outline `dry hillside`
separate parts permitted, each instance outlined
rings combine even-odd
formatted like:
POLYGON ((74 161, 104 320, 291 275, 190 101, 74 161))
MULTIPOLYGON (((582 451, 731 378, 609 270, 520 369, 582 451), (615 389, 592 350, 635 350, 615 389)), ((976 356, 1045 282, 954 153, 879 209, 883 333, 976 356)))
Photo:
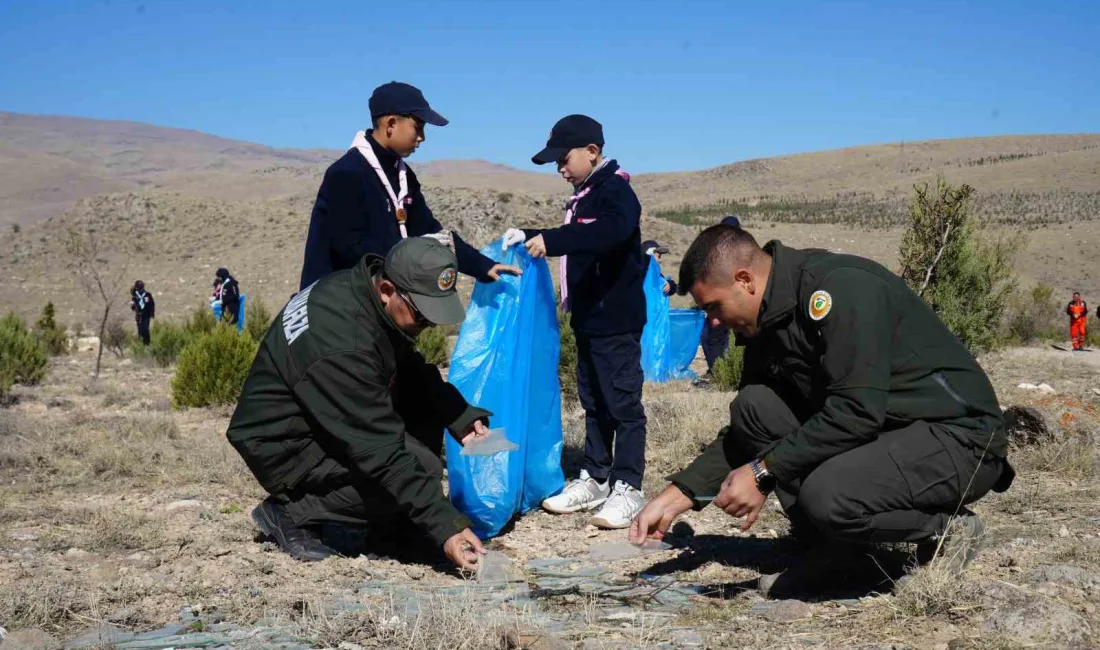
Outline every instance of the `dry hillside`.
MULTIPOLYGON (((29 315, 53 299, 63 321, 89 321, 90 308, 68 268, 61 236, 71 228, 105 238, 109 265, 133 279, 142 278, 158 298, 160 315, 180 314, 205 298, 214 268, 226 266, 241 279, 244 290, 277 309, 296 286, 311 204, 324 169, 340 152, 328 150, 284 150, 188 131, 134 123, 0 113, 0 252, 0 303, 29 315)), ((1029 244, 1019 258, 1022 283, 1042 280, 1065 292, 1077 287, 1089 296, 1100 292, 1100 277, 1093 277, 1095 230, 1100 215, 1100 135, 1014 136, 870 146, 741 162, 704 171, 635 175, 633 182, 645 207, 644 233, 674 248, 667 269, 673 274, 680 255, 700 227, 731 211, 743 214, 762 240, 777 237, 795 246, 818 246, 865 255, 893 266, 907 194, 913 185, 941 174, 954 182, 969 182, 977 188, 977 209, 1003 233, 1028 230, 1029 244)), ((436 161, 416 166, 437 217, 476 244, 485 244, 510 225, 549 226, 557 222, 568 188, 556 177, 481 161, 436 161)))

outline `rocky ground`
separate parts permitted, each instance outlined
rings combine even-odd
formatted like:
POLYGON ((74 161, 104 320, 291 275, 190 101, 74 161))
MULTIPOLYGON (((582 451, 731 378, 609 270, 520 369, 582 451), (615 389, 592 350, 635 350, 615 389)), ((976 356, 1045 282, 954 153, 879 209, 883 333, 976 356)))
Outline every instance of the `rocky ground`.
MULTIPOLYGON (((7 635, 0 648, 89 647, 146 648, 190 647, 615 648, 1088 648, 1100 645, 1100 440, 1100 353, 1075 354, 1037 347, 1008 350, 982 358, 1005 405, 1027 405, 1048 430, 1011 452, 1019 476, 1010 491, 982 499, 975 508, 990 526, 986 551, 958 578, 928 566, 896 586, 911 562, 909 548, 885 548, 850 559, 852 569, 828 592, 789 601, 768 601, 755 588, 758 576, 785 567, 795 555, 786 520, 774 502, 750 533, 738 533, 738 522, 713 509, 687 514, 677 525, 669 549, 615 559, 626 533, 593 530, 583 514, 557 517, 532 511, 492 543, 492 572, 466 577, 444 567, 363 556, 301 565, 259 540, 248 513, 263 494, 223 437, 231 409, 171 411, 168 396, 169 370, 109 357, 102 378, 91 379, 94 355, 86 352, 55 359, 43 385, 18 389, 15 401, 0 411, 0 621, 7 635)), ((663 488, 662 476, 686 463, 719 427, 731 396, 679 383, 645 388, 649 422, 647 492, 663 488)), ((566 409, 567 470, 579 459, 582 421, 574 407, 566 409)))

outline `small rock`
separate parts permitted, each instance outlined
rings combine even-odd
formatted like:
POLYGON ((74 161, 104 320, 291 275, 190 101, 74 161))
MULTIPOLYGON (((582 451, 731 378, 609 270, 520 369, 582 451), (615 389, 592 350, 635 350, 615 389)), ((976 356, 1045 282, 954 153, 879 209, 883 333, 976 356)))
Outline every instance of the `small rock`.
POLYGON ((1055 394, 1056 390, 1048 384, 1044 383, 1040 383, 1036 388, 1041 392, 1045 394, 1055 394))
POLYGON ((1029 646, 1070 648, 1087 647, 1091 636, 1091 629, 1087 621, 1066 606, 1052 599, 1030 596, 1023 599, 1021 603, 996 610, 987 616, 983 624, 983 630, 999 633, 1020 644, 1029 646))
POLYGON ((170 512, 189 509, 204 509, 205 507, 203 503, 197 500, 191 499, 187 499, 183 500, 178 500, 168 504, 165 508, 166 511, 170 512))
POLYGON ((343 641, 337 645, 338 650, 366 650, 363 646, 351 642, 343 641))
POLYGON ((812 616, 812 607, 806 603, 798 600, 782 600, 777 602, 764 613, 764 618, 772 622, 787 623, 796 620, 812 616))
POLYGON ((26 628, 7 633, 0 645, 0 650, 56 650, 61 644, 53 637, 42 630, 35 628, 26 628))
POLYGON ((139 551, 125 557, 123 561, 125 564, 139 568, 148 568, 146 569, 156 568, 161 563, 153 556, 147 552, 139 551))
POLYGON ((10 538, 16 541, 28 542, 37 540, 39 536, 29 533, 24 533, 16 532, 10 534, 10 538))
POLYGON ((704 640, 702 636, 699 632, 692 630, 678 630, 672 634, 670 639, 674 646, 681 648, 697 648, 704 646, 704 640))
POLYGON ((968 644, 966 640, 961 638, 957 638, 949 641, 946 646, 948 650, 967 650, 968 644))
POLYGON ((506 650, 568 650, 572 646, 548 633, 535 629, 500 628, 500 647, 506 650))
POLYGON ((408 577, 413 580, 421 580, 427 573, 423 567, 416 565, 410 565, 405 568, 405 572, 408 577))
POLYGON ((1062 525, 1059 531, 1059 537, 1066 538, 1070 537, 1070 532, 1066 526, 1062 525))
POLYGON ((64 553, 65 557, 72 559, 84 559, 90 556, 91 554, 85 550, 73 547, 69 549, 64 553))

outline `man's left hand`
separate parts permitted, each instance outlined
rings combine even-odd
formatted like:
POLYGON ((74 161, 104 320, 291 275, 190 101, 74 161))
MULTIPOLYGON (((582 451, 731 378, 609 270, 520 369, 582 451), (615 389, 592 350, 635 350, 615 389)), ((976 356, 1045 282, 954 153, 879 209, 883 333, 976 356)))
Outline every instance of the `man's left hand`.
POLYGON ((494 282, 500 279, 500 274, 505 274, 517 276, 522 275, 522 270, 517 266, 501 264, 497 263, 487 272, 487 276, 494 282))
POLYGON ((482 420, 476 420, 473 424, 465 430, 462 437, 459 442, 464 446, 471 442, 487 437, 489 434, 489 429, 482 420))
POLYGON ((755 475, 747 463, 729 473, 713 503, 731 516, 745 519, 741 528, 742 532, 749 530, 755 524, 766 501, 766 495, 760 492, 756 485, 755 475))
POLYGON ((543 236, 539 235, 530 239, 526 242, 525 246, 530 256, 535 259, 546 256, 546 248, 543 236))

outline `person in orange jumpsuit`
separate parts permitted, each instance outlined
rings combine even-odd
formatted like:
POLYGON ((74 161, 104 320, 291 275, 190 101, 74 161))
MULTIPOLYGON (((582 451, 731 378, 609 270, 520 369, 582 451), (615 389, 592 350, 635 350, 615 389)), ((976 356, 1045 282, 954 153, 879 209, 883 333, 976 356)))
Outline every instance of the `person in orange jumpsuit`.
POLYGON ((1074 292, 1072 299, 1067 305, 1066 312, 1070 319, 1070 335, 1074 351, 1080 351, 1084 350, 1087 331, 1087 320, 1088 310, 1086 302, 1081 297, 1079 292, 1074 292))

